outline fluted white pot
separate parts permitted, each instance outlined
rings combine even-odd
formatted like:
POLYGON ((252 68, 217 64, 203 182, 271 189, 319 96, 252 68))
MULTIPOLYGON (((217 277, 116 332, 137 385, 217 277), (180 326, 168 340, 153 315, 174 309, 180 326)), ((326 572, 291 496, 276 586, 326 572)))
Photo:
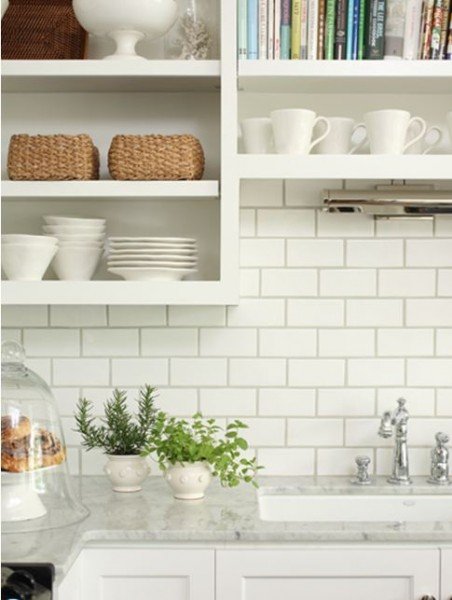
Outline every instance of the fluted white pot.
POLYGON ((200 461, 192 463, 182 463, 168 466, 164 476, 173 492, 173 496, 178 499, 190 500, 203 499, 205 492, 211 481, 212 477, 210 466, 206 462, 200 461))
POLYGON ((150 468, 145 458, 138 455, 127 455, 123 456, 115 455, 108 455, 108 461, 103 470, 108 476, 112 484, 113 490, 117 492, 136 492, 142 490, 141 485, 150 472, 150 468))

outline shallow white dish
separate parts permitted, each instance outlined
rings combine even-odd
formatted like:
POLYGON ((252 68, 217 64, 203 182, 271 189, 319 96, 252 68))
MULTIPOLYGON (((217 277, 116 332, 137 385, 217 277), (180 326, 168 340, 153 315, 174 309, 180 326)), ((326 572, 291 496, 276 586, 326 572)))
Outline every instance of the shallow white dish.
POLYGON ((171 249, 175 250, 179 249, 186 250, 196 251, 197 246, 193 244, 178 245, 174 244, 169 244, 165 245, 159 244, 159 245, 148 243, 136 242, 138 243, 121 243, 111 242, 107 245, 113 250, 139 250, 162 249, 171 249))
POLYGON ((163 237, 140 237, 109 237, 110 242, 121 242, 119 243, 130 242, 134 243, 141 242, 161 243, 180 244, 195 244, 197 240, 193 238, 163 237))
POLYGON ((151 267, 144 268, 130 267, 113 267, 108 269, 109 272, 119 276, 126 280, 135 281, 178 281, 188 274, 196 272, 196 269, 157 268, 151 267))
POLYGON ((2 251, 1 264, 6 276, 9 280, 20 281, 38 281, 42 279, 50 263, 58 250, 58 246, 54 244, 2 244, 2 251))
POLYGON ((158 256, 163 255, 185 256, 189 257, 196 256, 197 252, 196 248, 182 248, 178 249, 170 247, 152 247, 143 249, 137 248, 128 249, 128 248, 123 249, 109 248, 109 254, 116 257, 117 256, 131 255, 136 256, 158 256))
POLYGON ((54 237, 36 235, 16 234, 5 234, 1 236, 1 240, 2 244, 17 244, 46 245, 54 245, 58 244, 58 239, 54 237))
POLYGON ((125 261, 148 262, 166 262, 189 263, 197 263, 197 255, 188 256, 168 255, 152 255, 144 254, 140 255, 132 254, 127 254, 123 255, 110 255, 107 260, 112 263, 121 261, 121 262, 125 261))
POLYGON ((63 225, 86 226, 105 226, 106 222, 106 219, 94 218, 67 217, 67 216, 43 216, 44 222, 48 225, 63 225))
POLYGON ((148 267, 155 268, 182 268, 180 269, 189 268, 195 268, 197 264, 197 261, 174 262, 175 261, 108 261, 108 267, 137 267, 144 268, 148 267))
POLYGON ((105 225, 99 226, 83 226, 61 225, 43 225, 42 228, 43 232, 53 234, 96 234, 100 235, 105 233, 105 225))
POLYGON ((56 255, 53 260, 52 266, 57 276, 60 280, 75 281, 87 281, 91 279, 95 272, 99 262, 103 249, 83 247, 60 247, 56 255))

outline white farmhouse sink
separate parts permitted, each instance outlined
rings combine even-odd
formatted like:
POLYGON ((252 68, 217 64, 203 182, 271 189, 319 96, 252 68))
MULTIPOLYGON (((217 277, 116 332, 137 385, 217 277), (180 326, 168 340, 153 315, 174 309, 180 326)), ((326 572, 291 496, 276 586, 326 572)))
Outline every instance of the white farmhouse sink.
POLYGON ((265 521, 330 522, 425 522, 430 521, 452 522, 452 495, 361 495, 331 494, 317 495, 297 493, 279 493, 267 492, 264 487, 259 493, 259 504, 260 518, 265 521))

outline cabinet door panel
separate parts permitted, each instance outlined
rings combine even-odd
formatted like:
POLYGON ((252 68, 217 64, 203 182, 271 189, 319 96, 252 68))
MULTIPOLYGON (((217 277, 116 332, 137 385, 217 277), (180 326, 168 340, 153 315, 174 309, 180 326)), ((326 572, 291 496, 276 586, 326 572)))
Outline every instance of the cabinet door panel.
POLYGON ((217 552, 217 600, 273 600, 280 597, 286 600, 298 600, 302 598, 320 600, 364 600, 420 600, 425 595, 431 595, 438 599, 439 585, 439 551, 418 549, 363 549, 342 549, 292 550, 234 550, 217 552))
POLYGON ((136 600, 149 600, 154 597, 160 600, 214 600, 214 551, 190 549, 185 550, 169 549, 152 549, 131 547, 116 549, 86 549, 83 556, 83 598, 96 598, 96 600, 123 600, 129 598, 136 600))
POLYGON ((441 550, 441 600, 452 600, 452 548, 448 549, 441 550))

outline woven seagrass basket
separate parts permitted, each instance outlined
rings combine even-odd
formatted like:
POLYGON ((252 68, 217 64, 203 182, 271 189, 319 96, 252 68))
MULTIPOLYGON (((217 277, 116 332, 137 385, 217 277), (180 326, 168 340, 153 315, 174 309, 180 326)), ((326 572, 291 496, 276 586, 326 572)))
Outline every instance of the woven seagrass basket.
POLYGON ((203 149, 198 139, 191 135, 118 135, 113 138, 110 148, 108 160, 110 173, 113 179, 122 180, 198 180, 202 178, 204 172, 205 160, 203 149))
POLYGON ((24 134, 11 136, 8 157, 8 175, 11 180, 36 181, 91 180, 99 179, 99 153, 91 138, 87 134, 73 135, 38 135, 32 136, 24 134))

